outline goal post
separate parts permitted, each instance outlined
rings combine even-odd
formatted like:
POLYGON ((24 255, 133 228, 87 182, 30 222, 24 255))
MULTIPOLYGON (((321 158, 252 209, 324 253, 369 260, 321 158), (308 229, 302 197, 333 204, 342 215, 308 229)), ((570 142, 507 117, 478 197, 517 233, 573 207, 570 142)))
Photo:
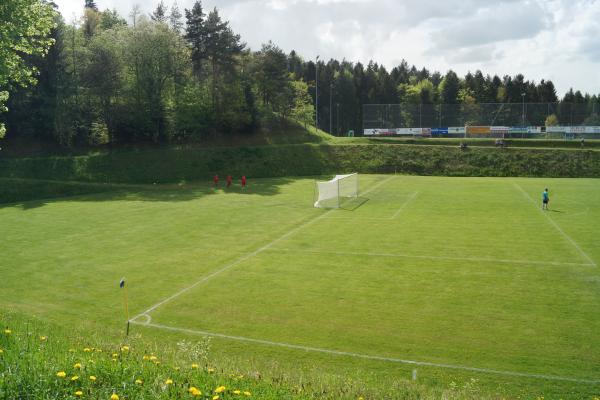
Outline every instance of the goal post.
POLYGON ((314 207, 321 208, 340 208, 341 205, 345 200, 358 197, 359 189, 357 172, 351 174, 337 175, 332 179, 328 181, 315 181, 315 194, 316 200, 314 203, 314 207))

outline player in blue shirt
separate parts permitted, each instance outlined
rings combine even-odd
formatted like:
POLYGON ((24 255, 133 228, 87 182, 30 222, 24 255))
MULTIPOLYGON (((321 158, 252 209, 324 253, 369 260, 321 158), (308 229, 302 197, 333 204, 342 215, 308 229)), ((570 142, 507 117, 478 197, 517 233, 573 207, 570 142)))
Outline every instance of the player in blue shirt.
POLYGON ((548 190, 546 187, 542 195, 542 200, 543 204, 542 205, 542 209, 547 210, 548 210, 549 196, 548 190))

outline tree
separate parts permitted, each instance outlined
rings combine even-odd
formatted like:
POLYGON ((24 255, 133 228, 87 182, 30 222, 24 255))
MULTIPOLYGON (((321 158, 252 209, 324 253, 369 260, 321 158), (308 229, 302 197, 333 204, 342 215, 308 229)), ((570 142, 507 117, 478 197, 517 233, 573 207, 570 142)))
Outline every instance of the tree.
POLYGON ((179 34, 180 33, 181 33, 183 27, 182 16, 178 6, 177 1, 176 1, 172 4, 171 9, 171 11, 169 17, 169 21, 171 28, 172 29, 179 34))
POLYGON ((308 84, 302 80, 296 80, 291 82, 291 86, 293 91, 293 105, 291 111, 291 117, 301 123, 306 127, 314 121, 314 108, 311 97, 308 91, 308 84))
POLYGON ((277 109, 279 104, 276 104, 277 95, 281 93, 283 88, 286 88, 290 82, 290 78, 287 69, 287 58, 284 52, 270 41, 266 44, 263 44, 261 50, 255 54, 255 70, 253 75, 263 105, 270 105, 277 109))
POLYGON ((544 125, 548 127, 549 126, 557 126, 559 123, 558 117, 554 114, 550 114, 545 120, 545 121, 544 125))
MULTIPOLYGON (((16 85, 24 87, 35 84, 37 70, 26 62, 26 56, 45 56, 54 41, 49 36, 50 32, 54 25, 54 18, 55 12, 50 5, 40 0, 12 0, 8 2, 3 2, 0 6, 0 113, 8 111, 5 105, 9 95, 9 90, 16 85)), ((0 123, 0 138, 5 136, 5 125, 0 123)))
POLYGON ((85 0, 85 3, 84 8, 86 9, 90 9, 96 11, 98 11, 98 8, 94 0, 85 0))
POLYGON ((120 16, 115 9, 111 10, 107 9, 101 13, 100 24, 100 29, 103 30, 113 29, 114 28, 127 26, 127 21, 120 16))
POLYGON ((152 20, 161 23, 165 23, 167 22, 166 7, 163 1, 161 0, 159 4, 158 4, 156 8, 150 16, 152 20))
POLYGON ((191 58, 193 65, 195 74, 199 77, 202 71, 205 51, 205 45, 206 35, 204 25, 204 19, 205 15, 203 11, 201 1, 196 0, 191 10, 185 9, 186 20, 187 24, 186 28, 186 32, 184 36, 191 50, 191 58))

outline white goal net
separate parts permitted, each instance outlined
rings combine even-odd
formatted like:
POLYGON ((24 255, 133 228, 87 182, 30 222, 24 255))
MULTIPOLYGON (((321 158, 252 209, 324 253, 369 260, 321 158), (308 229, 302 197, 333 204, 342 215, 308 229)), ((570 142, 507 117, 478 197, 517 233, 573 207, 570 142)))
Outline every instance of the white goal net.
POLYGON ((332 179, 328 181, 317 181, 315 190, 316 194, 316 200, 313 207, 326 208, 339 208, 340 206, 345 200, 358 197, 359 186, 358 183, 358 173, 352 173, 354 174, 337 175, 332 179))

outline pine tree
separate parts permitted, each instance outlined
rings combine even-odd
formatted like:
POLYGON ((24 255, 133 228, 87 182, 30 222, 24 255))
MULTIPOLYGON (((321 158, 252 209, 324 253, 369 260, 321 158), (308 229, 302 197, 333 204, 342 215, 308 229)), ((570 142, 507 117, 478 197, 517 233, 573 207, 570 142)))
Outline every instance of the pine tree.
POLYGON ((163 1, 161 0, 159 4, 158 4, 156 8, 150 16, 152 20, 158 22, 162 23, 166 23, 167 21, 166 10, 166 6, 165 6, 163 1))
POLYGON ((169 16, 169 20, 171 28, 176 32, 179 33, 181 32, 183 27, 182 16, 178 6, 177 1, 176 1, 172 4, 171 9, 171 11, 169 16))
POLYGON ((84 8, 89 9, 91 9, 95 11, 98 11, 98 8, 94 0, 85 0, 85 3, 84 8))
POLYGON ((204 19, 205 15, 202 9, 202 5, 200 0, 196 0, 191 10, 186 9, 185 12, 187 25, 184 37, 191 49, 191 55, 194 71, 197 76, 201 76, 205 52, 205 40, 206 38, 204 24, 204 19))

